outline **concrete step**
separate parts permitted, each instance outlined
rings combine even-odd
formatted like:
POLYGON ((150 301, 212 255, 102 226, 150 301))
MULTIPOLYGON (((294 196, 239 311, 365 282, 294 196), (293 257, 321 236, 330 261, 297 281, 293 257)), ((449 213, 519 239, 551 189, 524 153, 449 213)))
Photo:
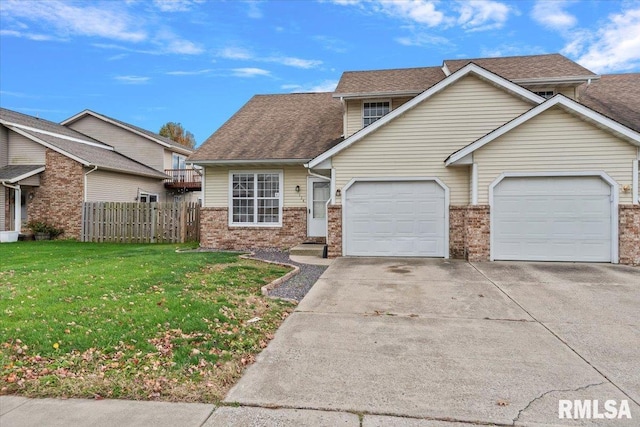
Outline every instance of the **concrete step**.
POLYGON ((290 256, 316 256, 322 258, 325 250, 326 245, 322 244, 301 244, 289 249, 290 256))

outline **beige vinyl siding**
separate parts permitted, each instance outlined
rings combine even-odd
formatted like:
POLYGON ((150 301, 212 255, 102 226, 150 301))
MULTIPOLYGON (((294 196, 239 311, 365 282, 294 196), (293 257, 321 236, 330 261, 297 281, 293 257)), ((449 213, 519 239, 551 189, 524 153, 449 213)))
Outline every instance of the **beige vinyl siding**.
POLYGON ((557 88, 555 92, 563 95, 571 99, 576 99, 575 92, 575 88, 573 87, 564 87, 560 88, 557 88))
POLYGON ((223 167, 205 167, 205 183, 204 187, 206 192, 205 199, 206 207, 228 207, 229 189, 229 171, 241 171, 245 170, 252 171, 270 170, 268 171, 283 170, 283 207, 306 207, 307 191, 307 170, 302 166, 289 166, 283 167, 275 165, 271 167, 266 166, 262 167, 235 167, 231 168, 223 167), (295 191, 295 186, 300 186, 300 193, 295 191))
POLYGON ((172 158, 173 152, 165 149, 164 152, 164 163, 163 170, 166 169, 172 169, 173 167, 173 163, 172 158))
POLYGON ((4 167, 4 166, 8 165, 8 129, 0 125, 0 167, 4 167))
MULTIPOLYGON (((376 101, 376 99, 359 100, 350 100, 346 102, 346 135, 349 136, 363 128, 363 103, 366 102, 376 101)), ((391 110, 396 109, 411 99, 411 97, 404 97, 400 98, 391 98, 391 110)), ((386 101, 390 99, 389 97, 379 99, 379 101, 386 101)))
POLYGON ((45 165, 45 147, 17 133, 10 131, 8 137, 8 164, 15 165, 45 165))
POLYGON ((431 176, 440 178, 450 189, 450 200, 452 205, 466 205, 469 201, 469 167, 445 168, 444 161, 449 155, 531 108, 530 104, 475 77, 468 76, 421 103, 376 131, 335 156, 332 161, 336 172, 336 188, 341 189, 354 177, 392 177, 413 176, 418 177, 431 176))
MULTIPOLYGON (((556 107, 548 110, 474 152, 474 160, 478 165, 479 191, 479 204, 487 204, 489 185, 503 172, 580 171, 604 171, 617 181, 620 187, 632 184, 632 161, 636 156, 636 147, 556 107)), ((631 192, 620 191, 620 203, 631 203, 631 192)))
POLYGON ((164 147, 155 142, 92 116, 88 115, 69 125, 72 128, 93 138, 115 147, 116 151, 139 162, 158 170, 164 171, 164 147))
POLYGON ((139 191, 142 191, 158 195, 160 203, 166 201, 165 192, 162 180, 155 179, 101 170, 97 170, 87 175, 87 201, 129 202, 135 202, 139 191))

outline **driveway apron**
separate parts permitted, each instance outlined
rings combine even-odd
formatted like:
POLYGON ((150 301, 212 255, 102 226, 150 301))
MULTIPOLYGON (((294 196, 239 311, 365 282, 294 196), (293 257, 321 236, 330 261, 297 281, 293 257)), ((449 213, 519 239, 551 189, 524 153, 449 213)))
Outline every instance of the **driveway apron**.
POLYGON ((364 423, 394 415, 419 420, 532 425, 537 424, 575 425, 575 420, 558 420, 558 399, 627 399, 635 419, 617 421, 616 425, 631 425, 640 418, 638 395, 637 349, 629 350, 629 340, 640 342, 637 314, 638 300, 637 270, 610 267, 597 270, 606 281, 615 276, 615 283, 600 285, 602 289, 586 286, 575 277, 566 277, 558 287, 559 274, 522 263, 490 263, 473 265, 463 261, 424 259, 337 258, 278 331, 274 339, 226 397, 226 402, 249 406, 338 411, 365 414, 364 423), (607 325, 620 324, 619 335, 606 338, 594 349, 593 340, 582 335, 606 333, 607 325), (590 295, 598 291, 608 302, 620 308, 609 307, 609 316, 597 311, 592 317, 585 309, 596 311, 598 298, 590 295), (588 306, 568 308, 561 313, 573 294, 588 306))

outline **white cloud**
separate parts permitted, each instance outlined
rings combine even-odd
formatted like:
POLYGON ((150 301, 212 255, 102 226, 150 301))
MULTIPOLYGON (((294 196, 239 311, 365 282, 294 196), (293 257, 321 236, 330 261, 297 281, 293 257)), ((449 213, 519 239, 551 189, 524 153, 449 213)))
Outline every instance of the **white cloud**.
POLYGON ((458 8, 459 16, 457 22, 462 28, 471 31, 479 31, 502 28, 508 19, 512 9, 508 6, 500 2, 488 0, 466 0, 458 3, 458 8))
POLYGON ((248 68, 236 68, 232 70, 233 76, 238 77, 247 78, 261 76, 270 76, 271 73, 267 70, 259 68, 246 67, 248 68))
POLYGON ((295 84, 290 84, 282 85, 280 89, 288 90, 294 93, 324 92, 333 92, 338 84, 338 80, 326 80, 316 84, 301 85, 295 84))
POLYGON ((140 30, 135 20, 117 2, 109 3, 109 7, 102 8, 93 6, 81 7, 59 1, 28 1, 2 0, 2 11, 4 15, 12 20, 26 19, 30 21, 45 22, 55 29, 56 36, 61 37, 69 35, 76 35, 105 38, 131 42, 140 42, 147 38, 146 31, 140 30))
POLYGON ((23 93, 22 92, 18 92, 6 91, 0 90, 0 95, 4 96, 8 96, 22 98, 38 98, 37 96, 23 93))
POLYGON ((167 53, 177 54, 192 55, 196 55, 201 54, 204 50, 199 46, 190 41, 178 38, 173 39, 165 39, 166 43, 161 43, 161 45, 164 45, 164 51, 167 53))
POLYGON ((340 39, 322 35, 318 35, 313 37, 314 40, 320 44, 322 48, 326 50, 331 51, 338 53, 346 53, 349 49, 349 45, 344 41, 340 39))
POLYGON ((249 51, 245 49, 237 47, 228 47, 223 49, 218 52, 218 56, 228 59, 243 60, 248 60, 253 59, 253 54, 249 51))
POLYGON ((608 22, 600 27, 596 32, 590 34, 584 31, 579 31, 562 52, 578 56, 576 62, 593 71, 599 73, 626 71, 640 66, 640 8, 627 10, 618 14, 613 14, 608 17, 608 22))
POLYGON ((211 73, 214 70, 210 69, 200 69, 202 70, 184 71, 171 71, 166 73, 167 75, 182 76, 202 75, 211 73))
POLYGON ((56 38, 49 35, 32 33, 28 32, 13 30, 6 30, 2 29, 4 30, 0 30, 0 36, 4 36, 25 38, 30 40, 37 41, 46 41, 55 40, 56 38))
POLYGON ((123 76, 115 76, 114 79, 122 83, 127 84, 147 84, 150 79, 150 77, 141 76, 125 75, 123 76))
POLYGON ((573 15, 564 10, 571 2, 563 0, 550 1, 548 0, 538 0, 532 9, 531 16, 536 22, 545 27, 555 30, 567 30, 573 27, 577 24, 577 18, 573 15))
POLYGON ((283 65, 297 68, 308 69, 317 67, 323 63, 321 60, 311 60, 292 57, 268 57, 270 58, 257 59, 261 61, 276 63, 283 65))
POLYGON ((410 36, 398 37, 394 40, 400 44, 406 46, 432 46, 453 45, 449 40, 445 38, 440 36, 436 36, 426 33, 418 33, 410 36))
POLYGON ((246 2, 248 6, 247 12, 247 16, 250 18, 255 19, 261 19, 263 16, 262 9, 261 11, 260 5, 259 7, 260 2, 255 0, 251 0, 246 2))
POLYGON ((410 20, 420 24, 425 24, 430 27, 434 27, 442 24, 445 19, 444 13, 436 10, 436 2, 427 0, 395 1, 397 0, 379 0, 378 4, 383 12, 391 16, 410 20))
POLYGON ((194 4, 198 4, 203 2, 203 0, 154 0, 155 6, 159 8, 163 12, 185 12, 190 10, 194 4))

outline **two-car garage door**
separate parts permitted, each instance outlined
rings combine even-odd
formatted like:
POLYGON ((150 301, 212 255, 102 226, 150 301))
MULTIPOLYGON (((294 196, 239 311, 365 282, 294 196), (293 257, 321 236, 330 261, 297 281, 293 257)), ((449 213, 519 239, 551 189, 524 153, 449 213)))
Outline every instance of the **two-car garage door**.
POLYGON ((492 219, 492 247, 493 259, 498 260, 569 261, 612 262, 612 202, 611 185, 598 176, 556 176, 554 177, 515 177, 505 178, 496 185, 493 192, 492 219))
POLYGON ((437 181, 357 181, 345 191, 345 254, 359 256, 400 256, 445 257, 448 252, 446 234, 447 214, 445 190, 437 181))

